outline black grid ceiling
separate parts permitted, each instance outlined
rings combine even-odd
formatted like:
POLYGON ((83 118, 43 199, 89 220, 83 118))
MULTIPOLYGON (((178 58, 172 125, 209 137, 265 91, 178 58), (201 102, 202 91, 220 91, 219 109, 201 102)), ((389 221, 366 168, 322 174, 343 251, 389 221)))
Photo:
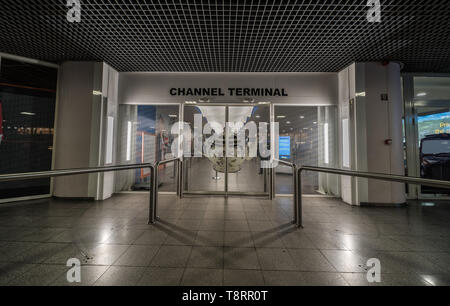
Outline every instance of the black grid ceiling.
POLYGON ((296 1, 242 0, 209 0, 197 1, 155 0, 151 1, 123 0, 82 0, 82 23, 69 23, 66 19, 66 0, 0 0, 0 51, 53 62, 68 60, 92 60, 105 61, 120 71, 234 72, 336 72, 355 61, 368 61, 391 60, 404 62, 406 71, 419 72, 450 72, 450 0, 382 0, 383 20, 380 24, 366 22, 367 0, 300 0, 296 1))

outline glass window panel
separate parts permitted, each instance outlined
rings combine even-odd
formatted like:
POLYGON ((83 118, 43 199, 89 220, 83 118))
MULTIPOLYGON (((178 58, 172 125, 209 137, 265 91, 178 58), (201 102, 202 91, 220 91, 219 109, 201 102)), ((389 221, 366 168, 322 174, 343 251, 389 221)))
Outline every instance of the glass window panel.
MULTIPOLYGON (((173 158, 172 144, 176 136, 170 133, 172 125, 179 120, 179 105, 120 105, 119 108, 118 154, 118 164, 153 163, 173 158)), ((148 190, 150 182, 150 174, 148 169, 139 169, 137 170, 117 172, 116 181, 116 191, 144 190, 148 190)), ((171 163, 159 167, 159 191, 165 191, 176 192, 175 180, 176 176, 176 169, 175 164, 171 163)))
MULTIPOLYGON (((24 172, 46 171, 51 170, 52 164, 56 96, 57 76, 57 69, 2 58, 0 64, 0 116, 1 122, 0 135, 0 174, 24 172)), ((50 194, 50 179, 37 179, 39 180, 7 182, 0 184, 0 199, 50 194)))
MULTIPOLYGON (((298 165, 329 167, 333 168, 338 166, 337 134, 337 117, 336 107, 332 106, 323 107, 315 106, 275 106, 275 121, 279 123, 280 128, 279 151, 280 158, 298 165), (290 147, 286 142, 289 141, 290 147)), ((303 179, 303 192, 306 194, 323 194, 338 195, 338 178, 333 175, 305 172, 303 179)), ((283 165, 279 165, 276 170, 276 194, 293 194, 292 172, 291 168, 283 165)))

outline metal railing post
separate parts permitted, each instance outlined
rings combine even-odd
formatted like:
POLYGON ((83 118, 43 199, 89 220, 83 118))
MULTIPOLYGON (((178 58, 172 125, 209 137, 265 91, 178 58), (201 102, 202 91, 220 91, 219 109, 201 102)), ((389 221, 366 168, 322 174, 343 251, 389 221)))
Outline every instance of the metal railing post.
POLYGON ((155 176, 154 185, 154 191, 155 189, 154 196, 155 200, 154 201, 155 205, 154 206, 154 217, 156 221, 159 220, 158 215, 158 202, 159 184, 159 169, 160 163, 157 163, 156 166, 154 178, 155 176))
POLYGON ((302 203, 303 205, 302 198, 302 170, 304 170, 300 167, 296 172, 297 181, 296 184, 296 195, 297 193, 295 204, 296 210, 295 208, 296 218, 296 226, 299 227, 303 227, 303 216, 302 203))
POLYGON ((149 219, 148 223, 153 225, 156 221, 155 214, 155 207, 156 203, 155 192, 156 192, 155 187, 155 168, 152 164, 149 168, 150 168, 150 172, 151 176, 150 181, 150 191, 149 210, 149 219))
POLYGON ((269 198, 270 200, 274 200, 275 197, 274 192, 274 183, 275 169, 272 167, 271 166, 269 173, 269 198))
POLYGON ((297 220, 298 200, 298 191, 297 184, 298 180, 297 175, 297 166, 294 164, 292 169, 293 173, 293 192, 294 196, 293 201, 293 214, 294 218, 293 220, 293 224, 297 224, 297 220))
POLYGON ((179 162, 179 180, 178 184, 179 194, 179 198, 182 199, 183 197, 183 179, 184 163, 182 159, 180 159, 179 162))

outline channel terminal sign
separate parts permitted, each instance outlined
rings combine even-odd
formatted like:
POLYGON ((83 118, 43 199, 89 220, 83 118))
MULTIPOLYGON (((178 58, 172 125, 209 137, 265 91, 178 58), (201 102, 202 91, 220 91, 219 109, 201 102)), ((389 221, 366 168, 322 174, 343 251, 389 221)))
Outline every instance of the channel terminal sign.
POLYGON ((287 91, 283 88, 228 88, 225 90, 222 88, 170 88, 170 96, 209 96, 207 97, 216 96, 225 96, 227 92, 229 96, 246 97, 288 97, 287 91))

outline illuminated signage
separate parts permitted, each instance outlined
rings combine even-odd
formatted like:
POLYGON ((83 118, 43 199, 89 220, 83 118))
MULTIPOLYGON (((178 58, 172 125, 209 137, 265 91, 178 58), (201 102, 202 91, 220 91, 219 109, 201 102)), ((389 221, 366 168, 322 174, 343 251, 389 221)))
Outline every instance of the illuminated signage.
POLYGON ((225 95, 241 97, 288 97, 287 91, 283 88, 228 88, 225 90, 222 88, 170 88, 170 96, 208 96, 206 97, 215 96, 225 96, 225 95))
POLYGON ((282 158, 290 158, 291 154, 291 140, 290 136, 280 136, 279 141, 279 156, 282 158))

